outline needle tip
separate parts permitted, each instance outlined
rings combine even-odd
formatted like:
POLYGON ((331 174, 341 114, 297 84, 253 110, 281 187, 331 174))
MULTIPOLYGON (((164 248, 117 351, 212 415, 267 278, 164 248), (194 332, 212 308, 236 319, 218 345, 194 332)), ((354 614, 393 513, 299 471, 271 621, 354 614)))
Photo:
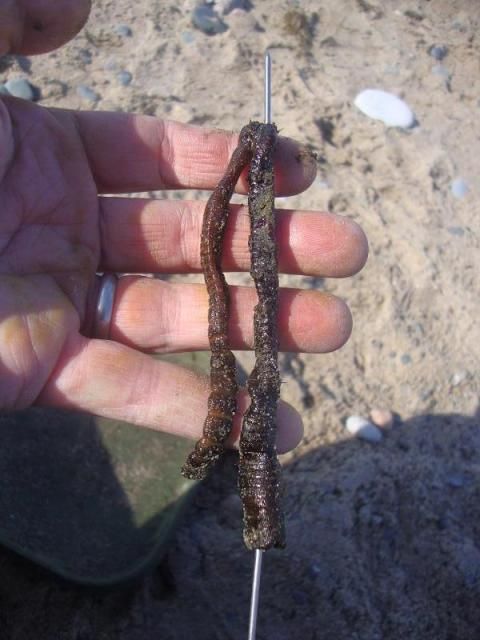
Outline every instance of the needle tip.
POLYGON ((265 53, 264 64, 265 62, 264 81, 264 119, 265 123, 270 124, 272 123, 271 91, 271 55, 268 49, 265 53))

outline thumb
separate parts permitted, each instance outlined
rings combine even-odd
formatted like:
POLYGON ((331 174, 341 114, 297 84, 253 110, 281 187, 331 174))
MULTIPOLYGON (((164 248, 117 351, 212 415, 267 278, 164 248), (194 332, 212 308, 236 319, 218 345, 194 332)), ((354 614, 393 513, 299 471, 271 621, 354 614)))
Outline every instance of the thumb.
POLYGON ((91 5, 91 0, 0 0, 0 55, 11 53, 30 55, 47 52, 59 47, 75 36, 85 23, 88 17, 91 5))

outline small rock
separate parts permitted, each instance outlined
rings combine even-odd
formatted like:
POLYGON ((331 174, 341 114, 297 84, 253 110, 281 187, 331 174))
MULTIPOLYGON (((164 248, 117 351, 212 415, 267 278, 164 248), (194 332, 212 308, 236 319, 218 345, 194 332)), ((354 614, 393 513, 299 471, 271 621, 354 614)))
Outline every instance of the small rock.
POLYGON ((20 78, 9 80, 5 83, 5 87, 9 93, 12 96, 26 100, 33 101, 37 96, 38 90, 30 84, 28 80, 20 78))
POLYGON ((412 360, 411 356, 408 354, 403 354, 400 359, 402 363, 406 365, 411 364, 412 360))
POLYGON ((443 60, 447 55, 448 53, 448 47, 444 45, 432 45, 428 50, 429 55, 430 55, 435 59, 439 61, 443 60))
POLYGON ((82 48, 78 52, 78 59, 83 63, 87 65, 92 63, 92 54, 90 50, 82 48))
POLYGON ((213 35, 225 32, 229 28, 216 13, 212 7, 207 5, 200 5, 195 8, 192 14, 192 21, 194 26, 207 35, 213 35))
POLYGON ((132 30, 129 26, 124 24, 119 24, 121 25, 117 25, 114 29, 114 32, 118 35, 122 36, 123 37, 131 37, 132 35, 132 30))
POLYGON ((93 89, 86 85, 79 85, 77 88, 77 94, 83 99, 89 102, 93 103, 99 101, 100 97, 93 89))
POLYGON ((463 227, 457 226, 450 226, 452 227, 447 227, 447 231, 452 235, 462 237, 465 233, 465 231, 463 227))
POLYGON ((320 565, 318 563, 314 562, 309 565, 307 572, 308 577, 314 580, 322 573, 322 569, 320 565))
POLYGON ((215 0, 214 4, 216 10, 224 15, 226 15, 236 10, 239 10, 243 12, 249 11, 252 7, 251 1, 247 0, 215 0))
POLYGON ((195 40, 195 34, 190 31, 185 31, 181 33, 181 39, 184 44, 192 44, 195 40))
POLYGON ((127 86, 131 83, 132 79, 132 74, 126 70, 122 70, 116 76, 119 83, 123 86, 127 86))
MULTIPOLYGON (((452 195, 459 199, 463 198, 468 192, 469 188, 466 182, 463 178, 459 177, 460 178, 456 178, 452 181, 450 186, 452 195)), ((7 87, 8 89, 8 82, 7 87)))
POLYGON ((396 96, 383 90, 372 89, 368 89, 359 93, 356 97, 354 101, 355 106, 363 113, 369 117, 380 120, 387 126, 406 128, 413 127, 416 122, 414 114, 408 105, 402 100, 396 96))
POLYGON ((314 181, 314 185, 320 189, 324 190, 329 189, 331 188, 328 182, 320 177, 319 175, 314 181))
POLYGON ((389 429, 393 426, 394 418, 392 412, 387 409, 373 408, 370 412, 370 418, 373 423, 377 426, 384 429, 389 429))
POLYGON ((10 95, 10 94, 6 87, 3 83, 0 83, 0 95, 10 95))
POLYGON ((459 371, 454 373, 451 379, 451 385, 455 387, 461 384, 467 377, 467 372, 465 371, 459 371))
POLYGON ((354 436, 372 443, 377 443, 381 441, 383 436, 381 430, 371 422, 362 416, 354 415, 348 417, 346 421, 346 429, 354 436))

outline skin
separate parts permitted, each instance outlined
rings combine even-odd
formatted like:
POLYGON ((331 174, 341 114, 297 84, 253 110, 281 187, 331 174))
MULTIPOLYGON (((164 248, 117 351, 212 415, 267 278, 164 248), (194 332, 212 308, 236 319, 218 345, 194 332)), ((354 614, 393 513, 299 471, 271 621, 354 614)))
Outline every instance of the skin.
MULTIPOLYGON (((207 318, 208 297, 204 286, 172 283, 133 276, 123 277, 118 284, 109 342, 92 338, 96 288, 95 271, 186 273, 200 272, 199 243, 204 202, 129 199, 102 195, 161 189, 212 189, 220 179, 237 141, 237 134, 189 126, 145 116, 47 109, 2 95, 0 103, 0 410, 17 410, 36 404, 76 409, 198 439, 201 434, 208 398, 208 379, 174 365, 152 359, 147 353, 164 353, 208 348, 207 318)), ((365 235, 355 223, 335 215, 317 212, 283 211, 278 213, 279 263, 281 272, 326 277, 346 277, 358 272, 365 263, 368 250, 365 235)), ((78 0, 0 0, 0 53, 38 53, 50 50, 71 38, 85 22, 91 3, 78 0)), ((351 316, 344 302, 328 294, 308 290, 282 289, 279 310, 280 348, 288 351, 327 352, 343 346, 351 331, 351 316)), ((315 162, 291 140, 281 139, 275 159, 277 195, 291 195, 305 190, 315 178, 315 162)), ((240 206, 233 206, 226 236, 224 270, 249 271, 248 212, 240 206)), ((233 349, 251 349, 253 340, 251 318, 256 295, 252 288, 233 287, 229 334, 233 349)), ((301 419, 292 407, 281 402, 278 414, 280 452, 295 447, 302 435, 301 419)), ((242 391, 230 445, 237 441, 246 397, 242 391)), ((236 190, 246 192, 246 176, 242 176, 236 190)))

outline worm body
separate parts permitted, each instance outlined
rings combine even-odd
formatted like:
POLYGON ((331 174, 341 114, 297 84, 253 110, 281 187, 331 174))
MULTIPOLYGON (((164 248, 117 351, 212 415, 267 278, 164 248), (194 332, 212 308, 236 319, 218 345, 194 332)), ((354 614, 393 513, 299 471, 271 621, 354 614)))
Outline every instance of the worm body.
POLYGON ((211 349, 211 389, 202 437, 197 443, 181 471, 187 478, 202 479, 224 451, 225 442, 231 430, 236 407, 235 359, 228 345, 229 300, 227 283, 221 269, 221 251, 231 195, 243 169, 250 163, 249 180, 249 197, 251 272, 259 298, 254 313, 254 342, 256 363, 247 383, 251 404, 244 417, 240 442, 239 477, 239 489, 243 504, 244 520, 244 542, 249 549, 265 549, 285 546, 284 526, 280 500, 280 467, 276 453, 276 413, 280 387, 278 364, 278 339, 277 322, 278 300, 278 270, 275 235, 273 155, 277 137, 276 125, 252 122, 242 129, 238 146, 233 154, 225 174, 213 192, 206 206, 201 239, 201 258, 209 299, 209 338, 211 349))
POLYGON ((183 476, 193 479, 202 479, 223 453, 225 441, 230 433, 236 408, 236 395, 238 388, 236 381, 235 358, 228 345, 229 296, 227 283, 221 269, 222 246, 229 209, 229 202, 241 173, 251 159, 251 128, 248 124, 240 133, 239 144, 233 153, 226 171, 210 197, 205 208, 201 238, 201 263, 209 298, 209 338, 211 353, 210 391, 207 416, 204 424, 202 437, 197 443, 182 469, 183 476))
POLYGON ((249 196, 251 272, 259 298, 254 313, 254 343, 256 362, 247 383, 251 404, 244 417, 240 441, 239 486, 244 512, 244 542, 249 549, 265 549, 285 546, 284 525, 280 502, 280 467, 276 453, 276 413, 280 390, 280 379, 278 367, 278 338, 277 323, 278 301, 278 269, 275 234, 273 154, 277 137, 276 125, 266 124, 259 126, 255 136, 254 154, 251 163, 249 175, 249 196))

